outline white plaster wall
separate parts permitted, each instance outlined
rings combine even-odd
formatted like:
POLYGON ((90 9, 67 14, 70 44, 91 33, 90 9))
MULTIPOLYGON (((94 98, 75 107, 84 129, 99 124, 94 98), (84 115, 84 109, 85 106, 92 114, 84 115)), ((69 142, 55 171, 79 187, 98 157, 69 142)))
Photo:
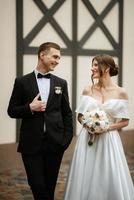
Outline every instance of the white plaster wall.
MULTIPOLYGON (((1 68, 0 84, 0 143, 6 143, 15 142, 15 120, 8 117, 7 112, 7 107, 16 74, 16 28, 15 13, 16 15, 15 6, 15 0, 0 0, 0 24, 1 28, 0 35, 0 70, 1 68)), ((128 92, 130 100, 130 125, 125 129, 134 129, 134 105, 133 107, 134 97, 133 93, 134 89, 133 83, 134 71, 133 63, 134 51, 134 28, 132 24, 133 18, 134 4, 134 0, 128 0, 124 0, 124 29, 123 36, 124 34, 123 49, 123 85, 128 92)), ((88 84, 89 80, 90 74, 91 57, 83 57, 79 56, 78 61, 78 83, 77 94, 78 92, 77 101, 78 105, 80 95, 84 86, 88 84)), ((70 21, 71 23, 71 0, 67 0, 60 10, 55 15, 56 20, 60 23, 62 20, 61 24, 70 39, 72 39, 70 21)), ((71 78, 72 68, 71 64, 72 62, 70 57, 62 57, 61 61, 59 65, 56 69, 54 73, 66 79, 68 82, 70 101, 72 96, 71 92, 72 82, 71 78)), ((24 18, 25 21, 24 34, 25 36, 31 28, 31 24, 42 17, 41 13, 30 0, 24 0, 28 3, 27 12, 24 18)), ((38 45, 43 42, 48 40, 52 40, 59 43, 62 47, 66 46, 60 38, 53 32, 53 28, 48 24, 46 28, 40 32, 40 35, 32 41, 31 45, 38 45), (51 34, 44 35, 47 30, 51 34)), ((91 18, 80 0, 79 1, 79 13, 83 19, 79 17, 80 20, 78 30, 79 30, 78 37, 80 39, 86 30, 89 21, 93 22, 92 16, 91 18)), ((99 49, 103 43, 104 48, 112 48, 105 39, 101 32, 98 28, 96 31, 96 38, 95 36, 84 45, 84 48, 88 47, 89 45, 99 49)), ((36 65, 37 61, 37 56, 24 56, 24 74, 34 69, 36 65)), ((114 36, 118 41, 117 34, 117 25, 118 24, 114 23, 116 16, 115 12, 113 12, 103 22, 110 25, 110 30, 113 31, 114 36), (113 25, 111 24, 113 19, 113 25)), ((98 2, 98 0, 90 0, 95 6, 96 4, 99 14, 102 10, 102 8, 109 0, 102 0, 98 2)), ((45 3, 47 3, 48 7, 51 7, 54 1, 52 0, 44 0, 45 3)), ((118 9, 116 6, 114 10, 118 9)))
POLYGON ((124 33, 123 48, 123 85, 126 89, 128 92, 129 97, 130 101, 130 122, 128 128, 129 129, 134 129, 134 28, 133 24, 134 14, 134 2, 133 0, 129 0, 129 2, 126 0, 124 2, 124 30, 123 35, 124 33))
POLYGON ((12 88, 13 86, 13 82, 15 77, 16 69, 16 51, 15 46, 16 46, 15 25, 15 0, 0 0, 0 73, 0 123, 0 143, 7 143, 14 142, 16 137, 15 130, 15 120, 10 119, 7 114, 7 107, 12 88))

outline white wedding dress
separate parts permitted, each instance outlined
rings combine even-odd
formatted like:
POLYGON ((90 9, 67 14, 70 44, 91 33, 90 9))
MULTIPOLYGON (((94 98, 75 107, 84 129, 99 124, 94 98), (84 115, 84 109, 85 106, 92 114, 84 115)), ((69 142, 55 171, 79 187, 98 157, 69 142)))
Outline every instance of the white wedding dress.
MULTIPOLYGON (((82 128, 78 137, 68 175, 64 197, 64 200, 134 200, 134 188, 126 160, 121 141, 118 131, 114 130, 97 136, 92 146, 88 146, 89 135, 85 129, 86 128, 82 128)), ((76 113, 80 113, 84 114, 87 110, 91 111, 91 110, 100 108, 106 112, 108 116, 111 124, 112 123, 123 118, 128 118, 128 100, 122 99, 113 99, 109 100, 102 104, 93 98, 89 96, 83 95, 79 106, 76 113)))

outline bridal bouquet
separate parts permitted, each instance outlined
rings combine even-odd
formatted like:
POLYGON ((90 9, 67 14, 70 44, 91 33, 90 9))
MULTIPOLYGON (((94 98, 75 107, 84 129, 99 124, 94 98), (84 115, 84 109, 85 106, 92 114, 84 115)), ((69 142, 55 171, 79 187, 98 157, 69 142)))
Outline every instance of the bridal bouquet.
POLYGON ((88 111, 84 114, 83 118, 84 118, 82 123, 84 123, 82 124, 87 126, 85 126, 90 135, 90 138, 88 144, 91 145, 92 145, 95 139, 95 133, 98 133, 99 135, 100 132, 107 131, 109 127, 109 121, 106 114, 103 110, 97 110, 99 109, 88 112, 90 111, 88 111))

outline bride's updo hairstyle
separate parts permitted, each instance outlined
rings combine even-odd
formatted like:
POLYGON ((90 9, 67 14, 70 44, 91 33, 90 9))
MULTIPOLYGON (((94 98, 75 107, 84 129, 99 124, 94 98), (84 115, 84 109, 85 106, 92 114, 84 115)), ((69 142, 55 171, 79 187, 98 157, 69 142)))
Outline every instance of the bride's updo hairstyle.
POLYGON ((100 74, 100 78, 108 67, 109 68, 110 68, 109 72, 110 76, 115 76, 117 75, 119 70, 118 71, 118 67, 115 63, 114 58, 113 60, 112 56, 104 54, 102 55, 98 55, 93 58, 92 62, 92 64, 95 59, 98 63, 99 70, 100 74))

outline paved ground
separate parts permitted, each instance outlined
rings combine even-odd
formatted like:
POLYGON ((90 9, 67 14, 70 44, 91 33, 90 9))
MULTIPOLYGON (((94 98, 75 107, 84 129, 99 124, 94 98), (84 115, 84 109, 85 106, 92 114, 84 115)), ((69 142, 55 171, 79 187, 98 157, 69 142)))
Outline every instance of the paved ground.
MULTIPOLYGON (((12 143, 14 144, 8 144, 0 145, 0 200, 33 200, 33 198, 27 182, 26 176, 22 161, 19 153, 16 152, 17 144, 12 143)), ((60 170, 59 176, 56 189, 55 196, 55 200, 62 200, 64 188, 70 161, 72 156, 73 148, 74 150, 75 139, 74 139, 71 144, 67 151, 65 153, 60 170)))
MULTIPOLYGON (((6 144, 4 145, 0 145, 0 200, 33 200, 31 193, 27 184, 25 173, 22 162, 20 156, 16 151, 16 144, 6 144)), ((75 144, 76 139, 75 136, 68 150, 65 153, 60 170, 59 176, 56 189, 55 196, 55 200, 62 200, 63 196, 63 192, 65 187, 65 183, 69 166, 72 156, 75 144)), ((125 145, 124 142, 126 142, 126 136, 124 136, 123 142, 125 146, 125 150, 127 150, 126 156, 129 166, 131 174, 134 181, 134 152, 132 148, 134 148, 134 139, 133 141, 133 145, 128 145, 130 146, 125 145)), ((130 143, 132 143, 132 140, 130 140, 130 143)))
MULTIPOLYGON (((69 166, 70 161, 72 157, 73 152, 75 143, 76 141, 75 137, 73 141, 74 142, 72 142, 70 147, 69 148, 65 153, 65 155, 63 159, 61 167, 58 181, 56 189, 56 199, 54 200, 62 200, 64 188, 65 188, 65 183, 67 175, 67 173, 69 166)), ((129 167, 133 180, 134 183, 134 150, 133 152, 129 151, 131 152, 128 151, 126 154, 126 156, 129 167)), ((127 148, 124 149, 126 150, 131 150, 131 149, 127 147, 127 148)), ((124 142, 124 139, 123 137, 123 141, 122 141, 125 146, 124 142)), ((134 144, 133 146, 133 151, 134 149, 134 144)), ((125 138, 126 140, 126 137, 125 138)))

